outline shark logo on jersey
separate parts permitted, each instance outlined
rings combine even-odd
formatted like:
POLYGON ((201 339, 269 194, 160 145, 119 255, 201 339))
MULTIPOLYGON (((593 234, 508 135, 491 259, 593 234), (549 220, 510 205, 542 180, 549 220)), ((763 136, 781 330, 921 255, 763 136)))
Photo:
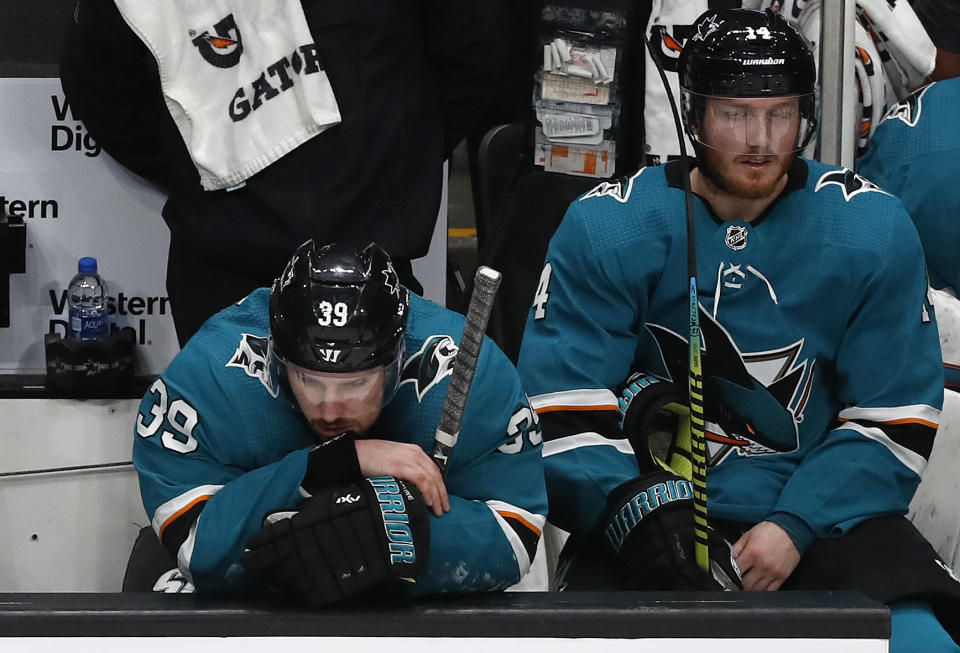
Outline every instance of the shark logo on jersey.
POLYGON ((399 386, 412 382, 418 401, 421 402, 426 393, 444 378, 452 373, 453 360, 458 349, 452 337, 445 334, 439 334, 428 337, 419 351, 405 362, 399 386))
POLYGON ((891 107, 881 121, 882 122, 891 119, 897 119, 901 121, 909 127, 914 127, 918 124, 922 111, 922 97, 933 84, 928 84, 891 107))
POLYGON ((638 178, 646 168, 642 166, 635 174, 628 179, 621 179, 611 182, 604 181, 594 188, 579 198, 579 201, 594 197, 599 197, 608 196, 613 198, 622 203, 627 203, 631 194, 634 180, 638 178))
POLYGON ((877 192, 888 195, 891 195, 877 186, 877 185, 851 170, 843 167, 842 169, 830 171, 822 175, 817 182, 814 191, 815 193, 826 187, 832 185, 836 185, 840 187, 843 193, 844 199, 847 203, 855 196, 861 193, 872 192, 877 192))
MULTIPOLYGON (((742 354, 729 333, 700 306, 700 320, 704 351, 704 368, 710 372, 705 380, 705 412, 707 419, 705 432, 708 448, 708 464, 712 466, 720 463, 734 452, 742 456, 765 455, 795 451, 799 446, 798 427, 813 379, 813 366, 798 360, 803 340, 775 350, 742 354)), ((670 380, 685 379, 689 351, 688 340, 661 325, 647 324, 646 328, 656 339, 670 380)))
POLYGON ((250 377, 257 378, 274 398, 278 397, 279 388, 271 376, 268 366, 269 338, 256 336, 248 333, 243 333, 240 344, 230 360, 224 367, 237 367, 241 369, 250 377))

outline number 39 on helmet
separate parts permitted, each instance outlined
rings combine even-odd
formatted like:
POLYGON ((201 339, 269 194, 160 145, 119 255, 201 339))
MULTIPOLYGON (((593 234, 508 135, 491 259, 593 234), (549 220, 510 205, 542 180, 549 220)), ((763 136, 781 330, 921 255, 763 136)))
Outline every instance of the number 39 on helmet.
POLYGON ((286 366, 293 365, 304 370, 322 373, 352 373, 384 367, 385 376, 383 404, 389 401, 396 389, 403 357, 404 337, 409 311, 409 292, 400 283, 389 256, 380 246, 372 243, 361 249, 335 244, 319 247, 310 239, 298 248, 272 287, 270 299, 270 357, 271 371, 283 387, 287 385, 286 366))

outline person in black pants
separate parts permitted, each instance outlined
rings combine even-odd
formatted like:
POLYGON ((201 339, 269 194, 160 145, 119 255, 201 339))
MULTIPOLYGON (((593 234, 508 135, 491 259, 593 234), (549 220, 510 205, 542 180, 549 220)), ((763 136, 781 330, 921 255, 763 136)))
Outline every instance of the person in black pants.
POLYGON ((161 187, 169 196, 162 212, 171 234, 166 286, 181 347, 209 316, 270 281, 281 271, 289 252, 305 239, 353 244, 377 240, 391 255, 404 284, 420 291, 409 262, 426 254, 440 203, 443 161, 473 125, 499 70, 496 42, 502 19, 499 0, 358 0, 348 3, 286 0, 269 11, 255 6, 232 10, 228 0, 202 8, 175 2, 161 12, 148 11, 127 0, 80 0, 62 52, 60 79, 73 111, 112 158, 161 187), (238 175, 211 175, 207 156, 228 158, 258 142, 262 149, 238 175), (269 137, 288 123, 287 117, 313 116, 310 97, 320 97, 327 119, 305 122, 306 137, 287 141, 269 137), (277 38, 293 44, 276 54, 264 51, 277 38), (285 11, 294 18, 277 22, 274 16, 285 11), (259 120, 258 132, 240 132, 259 120))

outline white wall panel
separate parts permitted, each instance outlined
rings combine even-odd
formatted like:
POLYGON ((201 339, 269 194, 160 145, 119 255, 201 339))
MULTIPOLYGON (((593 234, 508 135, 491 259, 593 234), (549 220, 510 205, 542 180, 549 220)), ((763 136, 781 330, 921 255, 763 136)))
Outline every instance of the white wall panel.
MULTIPOLYGON (((103 153, 79 121, 74 119, 58 79, 0 78, 0 209, 22 219, 26 225, 26 273, 10 276, 11 328, 0 329, 0 374, 44 374, 43 334, 53 330, 65 334, 66 317, 65 290, 81 256, 95 256, 115 303, 114 324, 136 328, 138 336, 138 375, 160 374, 178 349, 165 288, 165 273, 169 234, 160 214, 165 195, 103 153)), ((446 285, 446 186, 429 254, 413 264, 427 297, 444 304, 446 285)))
POLYGON ((960 394, 946 389, 940 424, 928 465, 924 471, 921 483, 911 503, 909 515, 916 527, 931 543, 945 562, 956 571, 960 571, 960 475, 960 394))
POLYGON ((63 294, 81 256, 95 256, 112 295, 118 302, 118 313, 112 317, 118 326, 133 326, 140 337, 139 368, 142 375, 162 371, 177 350, 164 284, 169 235, 160 213, 164 197, 159 191, 125 169, 101 152, 79 121, 74 120, 57 79, 0 79, 0 193, 0 203, 7 213, 22 218, 26 226, 26 273, 10 276, 11 328, 0 329, 0 373, 44 373, 45 365, 42 336, 52 329, 65 334, 66 312, 63 294))
MULTIPOLYGON (((51 473, 22 476, 0 476, 0 552, 0 592, 33 592, 120 591, 126 562, 139 529, 148 523, 140 498, 136 475, 131 466, 99 470, 51 473)), ((139 400, 74 400, 0 399, 0 473, 130 461, 135 416, 139 400)))

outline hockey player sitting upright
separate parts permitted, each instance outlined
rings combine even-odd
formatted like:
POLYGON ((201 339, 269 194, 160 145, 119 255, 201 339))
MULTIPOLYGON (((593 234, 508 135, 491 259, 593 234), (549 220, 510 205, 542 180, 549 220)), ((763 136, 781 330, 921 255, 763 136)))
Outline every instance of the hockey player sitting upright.
MULTIPOLYGON (((735 586, 734 557, 745 590, 810 589, 859 589, 894 607, 894 651, 914 624, 930 637, 918 650, 937 650, 932 641, 954 648, 930 607, 957 638, 960 586, 904 516, 932 446, 942 403, 940 351, 918 236, 900 202, 850 171, 797 157, 817 124, 816 67, 801 35, 775 12, 709 11, 699 18, 679 60, 684 124, 698 157, 688 176, 693 190, 706 430, 712 578, 700 572, 693 555, 693 510, 689 480, 652 463, 647 441, 653 430, 686 422, 689 303, 682 161, 640 170, 626 181, 602 184, 573 203, 553 238, 527 323, 519 360, 520 375, 542 422, 550 520, 571 533, 578 550, 566 578, 569 589, 605 584, 628 589, 703 589, 735 586)), ((683 451, 673 451, 669 462, 684 462, 683 451)))
POLYGON ((319 247, 309 240, 299 248, 271 289, 263 288, 209 319, 144 396, 137 421, 134 454, 145 508, 163 545, 177 560, 179 569, 201 592, 270 586, 295 590, 314 606, 369 591, 396 588, 411 594, 498 590, 517 582, 530 566, 542 530, 546 505, 539 428, 511 363, 490 340, 482 348, 458 443, 443 477, 426 451, 431 451, 463 318, 407 291, 399 282, 387 253, 374 243, 359 251, 338 245, 319 247))
POLYGON ((858 171, 877 185, 900 198, 915 224, 924 250, 932 292, 931 298, 937 308, 945 376, 945 387, 960 391, 960 302, 954 297, 960 290, 960 187, 956 179, 960 150, 960 132, 955 126, 960 110, 960 78, 955 77, 924 86, 892 107, 884 117, 871 139, 866 154, 858 162, 858 171))
POLYGON ((920 88, 889 110, 871 139, 867 152, 858 163, 858 171, 884 189, 900 197, 915 224, 924 248, 931 285, 935 288, 950 288, 960 293, 960 225, 957 218, 960 213, 960 185, 956 184, 957 162, 960 157, 960 130, 956 130, 956 120, 960 113, 960 78, 952 78, 920 88))

